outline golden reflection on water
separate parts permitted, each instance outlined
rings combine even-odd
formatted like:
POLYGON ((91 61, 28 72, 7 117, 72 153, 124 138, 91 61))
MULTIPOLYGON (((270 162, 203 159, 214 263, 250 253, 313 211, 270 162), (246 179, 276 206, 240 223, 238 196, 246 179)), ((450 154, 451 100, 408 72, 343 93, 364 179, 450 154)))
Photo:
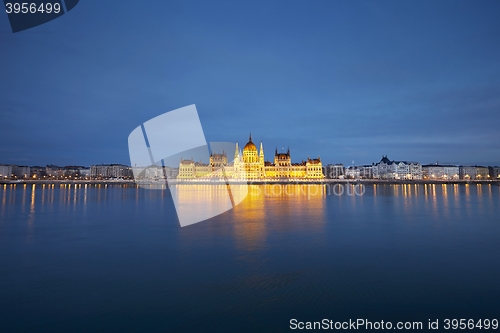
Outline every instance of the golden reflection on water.
POLYGON ((22 203, 22 210, 24 213, 24 209, 26 200, 26 190, 27 184, 24 184, 23 187, 22 203))
POLYGON ((437 199, 436 190, 436 186, 435 184, 431 184, 430 187, 430 195, 432 206, 432 211, 436 214, 438 210, 437 211, 438 206, 437 199))
POLYGON ((66 202, 67 206, 70 206, 71 205, 71 201, 72 191, 71 193, 72 184, 68 184, 66 190, 67 199, 66 202))
POLYGON ((1 210, 2 216, 2 220, 5 214, 5 210, 7 197, 7 184, 5 184, 3 185, 2 202, 2 212, 1 210))
POLYGON ((233 224, 234 228, 234 236, 238 246, 250 251, 261 247, 265 241, 270 230, 277 230, 283 232, 295 230, 316 230, 324 227, 326 222, 325 215, 325 204, 327 191, 325 185, 307 184, 266 184, 264 185, 249 185, 247 197, 232 211, 232 220, 238 222, 233 224), (268 221, 274 221, 269 225, 268 221))
POLYGON ((73 207, 76 208, 77 198, 77 187, 81 186, 80 185, 80 184, 74 186, 73 202, 73 207))
POLYGON ((87 194, 88 186, 86 183, 84 186, 83 202, 84 207, 84 211, 86 210, 87 202, 87 194))
POLYGON ((50 205, 50 209, 54 208, 53 207, 54 201, 55 185, 56 184, 52 184, 51 189, 50 205))
POLYGON ((181 226, 185 226, 217 216, 231 209, 233 205, 234 198, 230 195, 238 195, 239 189, 234 185, 234 193, 229 191, 227 185, 217 184, 178 184, 169 187, 181 226))
POLYGON ((476 188, 477 193, 476 198, 477 196, 477 204, 480 211, 483 211, 484 209, 483 191, 483 185, 481 184, 477 184, 477 190, 476 188))
POLYGON ((441 191, 443 198, 442 200, 444 209, 444 214, 445 218, 449 218, 450 213, 449 206, 448 188, 448 184, 442 184, 441 187, 441 191))
POLYGON ((42 208, 43 210, 45 199, 45 189, 46 185, 44 184, 42 184, 42 191, 41 200, 42 208))
POLYGON ((234 223, 233 235, 235 236, 236 244, 240 247, 250 251, 261 248, 266 239, 267 232, 265 220, 266 220, 266 208, 264 196, 261 190, 263 186, 255 185, 249 185, 249 194, 232 212, 235 221, 241 221, 241 223, 234 223))
POLYGON ((28 224, 31 228, 33 226, 35 218, 35 199, 36 193, 35 188, 35 184, 33 184, 31 188, 31 195, 30 208, 30 212, 28 220, 28 224))

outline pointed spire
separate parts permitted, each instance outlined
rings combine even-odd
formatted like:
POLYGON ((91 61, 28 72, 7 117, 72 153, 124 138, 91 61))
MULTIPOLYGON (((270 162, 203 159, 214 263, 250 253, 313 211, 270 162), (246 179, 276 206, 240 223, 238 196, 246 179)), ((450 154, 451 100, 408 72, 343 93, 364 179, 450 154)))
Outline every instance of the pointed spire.
POLYGON ((251 131, 249 137, 249 142, 252 142, 252 138, 251 131))
POLYGON ((239 158, 239 149, 238 142, 236 142, 235 149, 235 153, 234 157, 235 155, 235 161, 238 156, 239 158))

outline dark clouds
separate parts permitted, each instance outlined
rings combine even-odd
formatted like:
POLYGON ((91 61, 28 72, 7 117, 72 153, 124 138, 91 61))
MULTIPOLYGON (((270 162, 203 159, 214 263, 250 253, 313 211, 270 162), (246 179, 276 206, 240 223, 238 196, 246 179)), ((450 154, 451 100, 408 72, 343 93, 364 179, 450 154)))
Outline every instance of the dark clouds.
POLYGON ((394 159, 418 160, 425 163, 436 160, 461 163, 500 164, 500 151, 497 145, 500 119, 500 82, 499 3, 492 1, 477 3, 456 1, 407 3, 395 2, 368 3, 302 2, 203 3, 150 1, 153 10, 126 3, 114 9, 103 7, 112 5, 100 2, 83 2, 67 15, 40 27, 16 34, 9 33, 7 18, 0 14, 0 122, 0 162, 30 164, 128 163, 127 136, 137 125, 164 112, 195 103, 198 108, 207 139, 213 141, 245 141, 251 130, 256 141, 264 141, 266 157, 271 158, 275 147, 290 147, 295 160, 320 155, 326 162, 375 163, 383 153, 394 159))

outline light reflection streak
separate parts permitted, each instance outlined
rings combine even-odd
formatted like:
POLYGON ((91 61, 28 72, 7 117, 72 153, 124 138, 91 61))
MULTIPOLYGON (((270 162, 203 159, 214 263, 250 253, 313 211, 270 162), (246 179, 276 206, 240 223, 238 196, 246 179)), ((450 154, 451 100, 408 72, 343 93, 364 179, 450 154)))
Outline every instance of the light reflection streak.
POLYGON ((136 207, 139 203, 139 187, 140 186, 136 185, 136 207))
POLYGON ((50 205, 51 211, 53 210, 54 200, 55 185, 53 184, 52 183, 51 190, 51 194, 50 205))
POLYGON ((82 210, 86 211, 87 203, 87 184, 85 184, 84 187, 84 196, 83 201, 84 209, 82 210))
POLYGON ((16 186, 15 184, 11 184, 10 187, 12 190, 9 197, 9 204, 13 204, 15 202, 16 194, 16 186))
POLYGON ((437 215, 438 209, 437 196, 436 192, 436 188, 435 184, 432 184, 431 187, 432 205, 432 209, 435 215, 437 215))
POLYGON ((23 213, 25 209, 24 209, 26 201, 26 190, 27 186, 25 183, 23 186, 22 203, 22 211, 23 213))
POLYGON ((483 188, 482 184, 476 184, 476 194, 478 202, 479 212, 480 210, 481 214, 484 208, 483 192, 483 188))
POLYGON ((454 184, 453 187, 454 204, 454 208, 457 208, 453 211, 457 213, 460 211, 458 209, 460 205, 460 188, 458 184, 454 184))
POLYGON ((7 184, 5 184, 3 185, 2 202, 2 220, 3 220, 5 213, 6 207, 6 203, 7 197, 6 199, 7 193, 7 184))
POLYGON ((59 187, 59 191, 58 195, 59 199, 58 202, 59 200, 59 206, 63 206, 64 204, 65 195, 64 194, 64 184, 60 184, 59 187))
POLYGON ((68 207, 70 206, 71 202, 71 184, 67 184, 65 191, 66 190, 67 197, 65 202, 66 202, 68 207))
POLYGON ((472 206, 471 204, 470 187, 469 183, 466 183, 465 186, 465 202, 466 210, 465 210, 468 217, 468 218, 472 218, 471 211, 472 206))
POLYGON ((44 211, 45 194, 46 184, 42 184, 42 188, 41 195, 42 199, 41 204, 42 211, 44 211))
POLYGON ((74 188, 73 199, 73 206, 74 210, 76 210, 77 198, 77 194, 78 188, 76 188, 80 186, 80 184, 75 184, 74 188))
POLYGON ((448 189, 448 185, 446 184, 442 184, 441 187, 442 198, 444 211, 444 214, 446 218, 449 218, 449 204, 448 189))
POLYGON ((31 190, 30 212, 28 219, 28 226, 31 230, 34 224, 35 216, 35 204, 36 190, 36 186, 37 185, 33 184, 31 190))
POLYGON ((493 198, 492 185, 490 184, 488 184, 488 191, 489 205, 488 205, 490 209, 490 211, 492 211, 494 206, 493 202, 493 198))

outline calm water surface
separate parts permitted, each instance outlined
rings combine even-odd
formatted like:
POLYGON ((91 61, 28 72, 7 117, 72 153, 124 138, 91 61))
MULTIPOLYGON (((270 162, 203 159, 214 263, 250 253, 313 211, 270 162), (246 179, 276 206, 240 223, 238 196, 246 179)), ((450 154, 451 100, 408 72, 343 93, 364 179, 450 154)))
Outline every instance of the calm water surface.
POLYGON ((302 188, 264 185, 251 187, 248 198, 234 209, 202 223, 180 228, 169 192, 141 189, 131 185, 19 185, 0 185, 0 330, 8 332, 206 331, 229 332, 254 331, 288 331, 290 319, 312 321, 327 318, 338 321, 361 318, 377 321, 423 321, 450 318, 500 318, 500 185, 367 185, 364 196, 334 195, 323 186, 311 185, 302 188))

